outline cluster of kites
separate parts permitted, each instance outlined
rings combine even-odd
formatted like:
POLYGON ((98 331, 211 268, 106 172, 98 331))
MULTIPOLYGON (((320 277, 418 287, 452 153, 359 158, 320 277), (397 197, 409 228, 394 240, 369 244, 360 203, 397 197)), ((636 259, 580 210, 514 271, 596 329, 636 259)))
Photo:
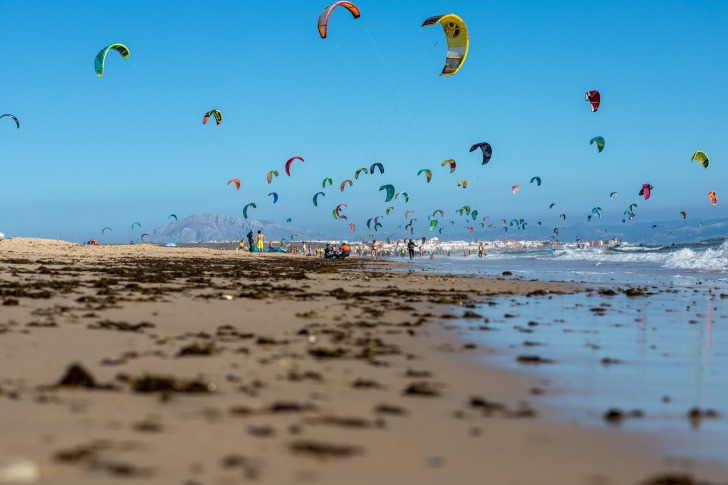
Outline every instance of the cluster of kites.
MULTIPOLYGON (((454 13, 431 16, 423 21, 422 27, 440 25, 444 32, 447 45, 447 53, 440 76, 450 76, 456 74, 464 65, 468 54, 469 42, 468 30, 463 20, 454 13)), ((353 179, 343 179, 340 183, 331 177, 324 178, 321 184, 321 190, 314 193, 312 199, 313 207, 319 207, 323 197, 327 197, 325 190, 337 183, 340 193, 354 186, 362 175, 384 175, 385 169, 381 163, 374 163, 370 166, 357 168, 353 173, 353 179)), ((329 35, 329 25, 333 12, 340 8, 350 13, 355 19, 361 17, 361 11, 354 3, 347 1, 338 1, 324 8, 318 19, 318 31, 321 38, 326 39, 329 35)), ((132 53, 128 47, 120 43, 112 43, 99 51, 93 64, 98 77, 103 77, 108 54, 113 51, 117 53, 124 59, 128 59, 132 53)), ((465 227, 472 233, 477 225, 485 229, 489 216, 478 219, 479 212, 466 205, 453 212, 461 217, 466 217, 465 227)), ((384 203, 401 200, 406 205, 411 197, 406 191, 398 191, 393 184, 383 184, 379 188, 384 203)), ((371 237, 384 226, 381 220, 395 209, 393 205, 388 205, 384 211, 385 216, 374 215, 365 222, 371 237)), ((442 209, 437 209, 427 216, 427 226, 430 231, 444 232, 440 221, 447 213, 442 209)), ((485 141, 471 145, 469 152, 481 151, 483 167, 492 160, 493 147, 485 141)), ((338 203, 331 212, 333 219, 346 221, 351 232, 356 232, 356 227, 343 212, 348 204, 338 203)), ((585 92, 585 98, 594 114, 601 108, 601 94, 596 89, 585 92)), ((409 218, 415 211, 404 210, 405 225, 398 224, 397 229, 404 229, 405 234, 414 234, 416 217, 409 218)), ((218 126, 223 123, 223 113, 217 108, 204 113, 202 121, 204 126, 212 118, 218 126)), ((505 219, 500 220, 505 233, 510 228, 524 230, 528 224, 524 219, 516 218, 507 223, 505 219)), ((304 163, 302 156, 292 156, 283 165, 283 170, 289 178, 295 165, 304 163)), ((709 169, 710 159, 704 151, 696 151, 691 160, 709 169)), ((654 186, 645 182, 637 192, 645 201, 650 199, 654 186)), ((603 136, 594 136, 589 142, 600 153, 605 149, 606 143, 603 136)), ((425 167, 416 172, 417 179, 423 176, 425 183, 429 184, 433 177, 433 170, 425 167)), ((623 213, 622 223, 634 219, 637 203, 632 203, 623 213)), ((457 163, 453 158, 442 161, 441 166, 451 174, 457 171, 457 163)), ((587 216, 587 221, 591 221, 593 217, 602 218, 603 209, 595 205, 587 216)), ((257 209, 257 202, 251 201, 242 208, 243 218, 248 219, 251 209, 257 209)), ((278 170, 271 170, 266 173, 266 182, 272 185, 279 174, 278 170)), ((241 179, 232 177, 226 184, 234 187, 236 191, 241 189, 241 179)), ((279 194, 272 190, 268 195, 272 204, 279 203, 279 194)), ((467 178, 457 179, 457 187, 467 189, 469 185, 467 178)), ((21 122, 13 114, 3 114, 0 119, 7 117, 14 121, 18 130, 21 122)), ((529 182, 539 188, 542 183, 541 176, 533 176, 529 182)), ((717 194, 713 190, 707 195, 713 205, 717 204, 717 194)), ((515 184, 510 188, 514 196, 520 191, 520 185, 515 184)), ((552 239, 558 237, 560 227, 554 227, 552 239)), ((141 229, 141 224, 135 220, 131 227, 141 229)), ((102 234, 113 231, 110 227, 103 227, 102 234)), ((558 216, 563 222, 568 217, 564 212, 558 216)), ((617 198, 617 192, 610 192, 609 199, 617 198)), ((679 213, 684 219, 688 216, 684 210, 679 213)), ((176 214, 170 214, 169 219, 177 220, 176 214)), ((141 233, 140 240, 144 240, 148 233, 141 233)), ((488 224, 488 229, 496 229, 495 224, 488 224)), ((454 220, 449 220, 451 227, 456 224, 454 220)), ((557 204, 551 202, 549 210, 557 204)))

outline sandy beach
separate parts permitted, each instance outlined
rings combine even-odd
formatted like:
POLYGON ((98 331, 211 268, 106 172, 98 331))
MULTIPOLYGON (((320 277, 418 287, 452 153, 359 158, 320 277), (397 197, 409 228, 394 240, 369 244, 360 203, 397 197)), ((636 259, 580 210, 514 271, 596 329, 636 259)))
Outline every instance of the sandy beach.
POLYGON ((596 428, 551 420, 536 391, 542 384, 529 375, 490 367, 474 358, 487 350, 458 337, 462 319, 473 329, 487 331, 488 315, 472 309, 476 301, 519 295, 541 300, 554 294, 584 291, 581 285, 498 278, 473 278, 408 272, 406 264, 358 259, 335 261, 284 254, 256 254, 205 249, 165 248, 149 245, 85 246, 49 240, 16 238, 0 241, 0 483, 93 484, 127 482, 196 485, 245 483, 394 484, 609 484, 728 483, 728 465, 668 456, 646 435, 611 426, 596 428))

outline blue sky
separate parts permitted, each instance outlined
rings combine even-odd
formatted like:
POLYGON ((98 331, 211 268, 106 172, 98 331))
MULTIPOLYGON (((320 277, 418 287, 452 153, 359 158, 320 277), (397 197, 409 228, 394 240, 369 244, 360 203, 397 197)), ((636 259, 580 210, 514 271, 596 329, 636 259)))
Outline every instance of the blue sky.
MULTIPOLYGON (((317 228, 328 233, 348 234, 348 224, 330 217, 336 204, 347 203, 344 212, 363 235, 367 218, 383 214, 388 204, 378 186, 389 183, 411 195, 410 202, 394 201, 395 210, 382 220, 386 232, 403 236, 404 210, 414 209, 419 234, 427 235, 427 214, 442 208, 461 231, 466 219, 452 212, 466 203, 491 221, 518 218, 560 227, 559 213, 567 213, 567 222, 584 220, 596 204, 604 209, 603 225, 618 223, 628 205, 638 202, 638 221, 678 219, 684 209, 690 218, 724 217, 722 197, 728 197, 727 98, 722 94, 728 73, 728 5, 724 2, 595 2, 357 1, 363 15, 357 20, 340 7, 331 16, 328 39, 320 39, 315 23, 326 4, 307 1, 125 2, 122 9, 110 2, 0 1, 0 24, 6 40, 0 46, 3 77, 0 112, 16 114, 22 125, 18 131, 7 117, 0 120, 1 198, 0 231, 7 235, 100 240, 103 226, 114 228, 103 241, 127 241, 140 235, 131 222, 140 220, 145 231, 167 222, 169 214, 217 213, 242 217, 242 206, 255 201, 252 218, 317 228), (452 77, 439 77, 447 47, 442 28, 420 28, 425 17, 452 12, 465 19, 470 37, 469 55, 462 69, 452 77), (128 61, 110 52, 103 78, 96 77, 92 63, 98 50, 113 42, 125 43, 132 53, 128 61), (337 187, 358 168, 382 162, 386 174, 362 176, 342 194, 337 187), (468 153, 470 146, 485 140, 493 146, 492 162, 482 167, 480 153, 468 153), (598 113, 591 113, 583 92, 599 89, 603 100, 598 113), (201 124, 203 114, 214 107, 224 112, 223 125, 201 124), (310 201, 327 175, 335 180, 316 208, 310 201), (697 149, 707 152, 713 164, 707 171, 689 159, 697 149), (655 187, 651 200, 643 201, 636 194, 646 181, 655 187), (294 163, 290 179, 283 172, 284 161, 297 154, 306 160, 294 163), (607 140, 601 154, 588 141, 599 134, 607 140), (425 166, 434 172, 430 185, 415 174, 425 166), (440 162, 455 158, 458 168, 452 175, 440 162), (243 181, 239 192, 225 185, 231 177, 243 181), (264 175, 275 168, 282 174, 269 185, 264 175), (706 193, 717 191, 719 204, 712 207, 706 193), (544 180, 540 188, 528 182, 535 174, 544 180), (465 191, 456 185, 463 177, 470 183, 465 191), (280 196, 276 205, 267 194, 273 190, 280 196), (522 187, 515 197, 510 191, 514 183, 522 187)), ((479 237, 503 237, 478 227, 479 237)))

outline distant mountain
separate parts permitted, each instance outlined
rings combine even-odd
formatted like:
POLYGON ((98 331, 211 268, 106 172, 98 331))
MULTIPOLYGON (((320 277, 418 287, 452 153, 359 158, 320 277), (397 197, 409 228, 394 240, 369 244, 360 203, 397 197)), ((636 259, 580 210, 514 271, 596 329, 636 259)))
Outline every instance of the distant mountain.
POLYGON ((173 242, 178 243, 240 240, 244 238, 250 229, 256 232, 261 229, 267 240, 279 240, 283 238, 290 242, 292 234, 297 233, 296 240, 324 240, 332 238, 328 235, 312 229, 303 229, 293 226, 285 226, 275 223, 251 219, 245 220, 225 215, 203 214, 197 214, 158 227, 150 231, 149 235, 145 240, 150 242, 167 243, 173 242))

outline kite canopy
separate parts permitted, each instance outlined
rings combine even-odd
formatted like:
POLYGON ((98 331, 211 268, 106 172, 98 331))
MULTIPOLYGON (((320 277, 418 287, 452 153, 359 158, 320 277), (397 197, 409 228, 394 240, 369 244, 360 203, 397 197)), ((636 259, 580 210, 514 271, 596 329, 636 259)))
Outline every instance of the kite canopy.
POLYGON ((275 204, 278 200, 278 194, 275 192, 271 192, 267 194, 269 195, 267 196, 273 196, 273 203, 275 204))
POLYGON ((482 164, 483 166, 489 162, 492 155, 492 146, 488 143, 484 142, 475 144, 471 147, 469 151, 472 152, 479 148, 481 149, 483 155, 483 159, 482 164))
POLYGON ((340 191, 343 192, 345 187, 348 182, 349 186, 353 186, 353 182, 349 179, 345 179, 341 184, 340 187, 340 191))
POLYGON ((242 212, 243 212, 244 219, 247 219, 248 217, 248 213, 247 215, 248 208, 253 208, 253 209, 257 208, 256 204, 254 202, 248 203, 250 204, 245 205, 242 212))
POLYGON ((366 174, 368 174, 369 173, 367 169, 368 168, 363 167, 358 169, 355 172, 355 179, 359 179, 358 178, 361 172, 363 172, 366 174))
POLYGON ((455 74, 462 66, 467 56, 469 41, 467 29, 465 24, 461 18, 453 14, 446 14, 430 17, 423 22, 422 26, 433 26, 439 23, 442 27, 447 39, 448 51, 444 67, 441 73, 443 76, 455 74))
POLYGON ((371 174, 374 174, 374 170, 375 168, 379 168, 380 174, 382 174, 384 173, 384 169, 382 164, 378 162, 373 164, 372 164, 369 170, 371 174))
POLYGON ((214 116, 217 126, 221 124, 223 119, 222 114, 220 110, 215 109, 210 111, 209 111, 204 115, 203 120, 203 125, 207 123, 209 120, 210 116, 214 116))
POLYGON ((682 214, 683 219, 686 219, 686 212, 684 211, 680 211, 681 216, 682 214))
POLYGON ((539 176, 535 176, 530 179, 530 183, 534 183, 532 182, 536 181, 538 186, 542 185, 541 184, 541 178, 539 176))
POLYGON ((520 186, 517 184, 513 186, 512 187, 512 194, 514 194, 515 196, 516 192, 520 189, 520 186))
POLYGON ((176 214, 170 214, 168 217, 168 219, 172 218, 176 221, 178 220, 178 216, 177 218, 176 214))
MULTIPOLYGON (((651 194, 651 190, 655 188, 646 182, 642 187, 638 194, 639 195, 643 196, 645 200, 649 199, 649 198, 651 194)), ((630 205, 630 209, 631 211, 631 207, 630 205)))
POLYGON ((318 200, 317 200, 319 195, 321 195, 325 196, 325 193, 323 192, 317 192, 313 197, 313 204, 314 206, 318 206, 318 200))
POLYGON ((430 169, 421 169, 417 174, 418 176, 424 173, 426 178, 428 184, 430 182, 432 177, 432 173, 430 169))
POLYGON ((456 164, 455 160, 451 159, 449 159, 442 162, 441 166, 446 166, 444 165, 449 164, 450 169, 450 173, 452 173, 454 172, 456 168, 456 164))
POLYGON ((278 171, 276 170, 272 170, 267 173, 267 182, 270 184, 272 182, 272 178, 273 176, 278 177, 279 175, 278 171))
POLYGON ((716 192, 712 191, 711 190, 708 194, 708 196, 712 204, 715 205, 717 204, 717 197, 716 192))
POLYGON ((384 202, 388 202, 392 200, 394 196, 395 192, 395 190, 394 186, 390 184, 385 184, 387 185, 382 185, 379 189, 379 191, 386 190, 386 198, 384 202))
POLYGON ((290 177, 290 167, 294 160, 299 160, 304 163, 304 159, 299 156, 294 156, 287 161, 285 165, 285 170, 286 174, 290 177))
POLYGON ((461 185, 463 189, 467 188, 468 183, 466 179, 463 179, 459 181, 458 184, 459 188, 461 185))
POLYGON ((590 140, 590 145, 595 143, 597 144, 598 152, 602 152, 604 148, 605 144, 605 140, 602 136, 598 136, 593 138, 590 140))
POLYGON ((706 169, 710 166, 710 162, 709 158, 705 152, 701 151, 696 151, 691 160, 692 161, 696 161, 700 163, 706 169))
POLYGON ((585 97, 586 101, 590 102, 591 106, 591 112, 595 112, 599 109, 600 101, 600 92, 595 90, 585 92, 585 97))
POLYGON ((346 8, 352 14, 354 18, 359 18, 361 14, 357 6, 348 1, 337 1, 323 10, 320 15, 318 22, 318 27, 319 33, 322 39, 327 37, 328 23, 330 15, 335 8, 340 6, 346 8))
POLYGON ((236 191, 240 189, 240 180, 236 178, 233 178, 228 181, 227 185, 229 185, 232 183, 234 183, 236 187, 236 191))
POLYGON ((19 122, 18 118, 11 114, 4 114, 0 116, 0 118, 6 117, 10 117, 11 118, 15 121, 17 129, 18 127, 19 129, 19 122))
POLYGON ((124 59, 128 59, 130 56, 130 51, 125 45, 116 43, 118 44, 111 44, 101 50, 97 55, 95 59, 95 70, 99 78, 103 75, 104 71, 104 67, 107 54, 109 50, 114 50, 121 54, 124 59))

